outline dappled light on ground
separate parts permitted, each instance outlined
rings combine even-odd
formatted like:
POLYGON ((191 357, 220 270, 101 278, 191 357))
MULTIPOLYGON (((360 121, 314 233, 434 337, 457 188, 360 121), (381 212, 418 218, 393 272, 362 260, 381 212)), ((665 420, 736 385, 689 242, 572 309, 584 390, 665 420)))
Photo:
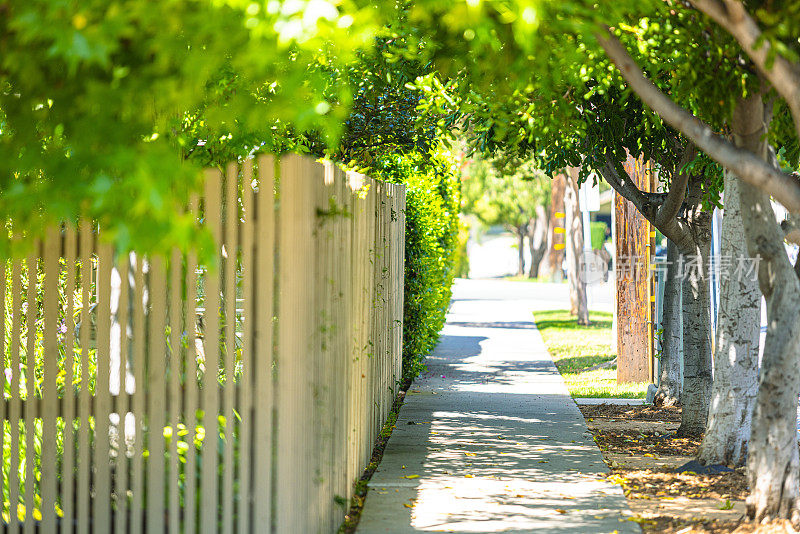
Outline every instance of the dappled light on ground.
MULTIPOLYGON (((631 518, 620 486, 608 481, 608 469, 581 415, 544 347, 535 324, 529 319, 538 284, 523 284, 524 296, 518 293, 513 301, 493 301, 496 291, 485 298, 460 298, 473 282, 459 282, 450 315, 439 346, 427 360, 428 371, 411 386, 382 460, 371 482, 359 533, 457 532, 466 533, 525 532, 639 532, 639 526, 631 518)), ((501 291, 508 282, 494 282, 501 291)))

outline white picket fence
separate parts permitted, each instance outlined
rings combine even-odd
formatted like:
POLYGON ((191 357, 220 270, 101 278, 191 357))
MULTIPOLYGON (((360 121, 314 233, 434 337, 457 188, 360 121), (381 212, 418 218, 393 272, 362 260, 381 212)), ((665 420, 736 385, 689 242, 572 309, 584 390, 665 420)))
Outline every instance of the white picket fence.
POLYGON ((170 258, 115 255, 89 222, 51 230, 28 259, 0 262, 0 349, 4 355, 2 471, 3 528, 6 532, 291 533, 334 532, 342 520, 356 480, 368 462, 374 442, 396 396, 401 370, 405 188, 383 183, 299 156, 285 156, 277 166, 270 155, 206 172, 205 193, 188 207, 216 239, 218 265, 198 265, 197 254, 174 252, 170 258))

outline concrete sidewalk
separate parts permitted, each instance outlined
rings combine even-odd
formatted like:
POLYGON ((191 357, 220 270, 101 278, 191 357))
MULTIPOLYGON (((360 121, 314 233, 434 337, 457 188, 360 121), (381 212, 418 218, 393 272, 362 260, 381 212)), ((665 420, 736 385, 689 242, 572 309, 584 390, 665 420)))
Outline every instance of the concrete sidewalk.
POLYGON ((483 280, 458 280, 452 306, 440 344, 428 360, 428 373, 412 384, 381 463, 373 477, 358 531, 362 534, 429 532, 489 533, 494 532, 561 532, 580 533, 641 532, 639 525, 629 520, 630 513, 620 487, 604 480, 608 471, 579 411, 569 395, 533 323, 532 310, 541 308, 542 284, 483 280))

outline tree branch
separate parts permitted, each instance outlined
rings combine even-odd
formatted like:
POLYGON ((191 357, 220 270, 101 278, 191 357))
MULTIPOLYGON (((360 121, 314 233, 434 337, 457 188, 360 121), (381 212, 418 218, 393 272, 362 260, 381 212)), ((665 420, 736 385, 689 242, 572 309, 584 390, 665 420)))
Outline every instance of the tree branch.
POLYGON ((669 191, 664 202, 656 214, 656 220, 665 222, 677 216, 684 199, 690 176, 689 172, 683 172, 684 167, 696 156, 696 150, 690 142, 684 149, 681 159, 675 171, 676 172, 671 182, 669 191))
POLYGON ((763 190, 780 202, 792 213, 800 213, 800 182, 791 176, 771 167, 761 159, 749 152, 737 148, 723 137, 714 133, 709 126, 676 104, 664 94, 646 77, 621 43, 607 30, 603 33, 595 36, 601 46, 616 65, 625 79, 638 96, 666 122, 682 133, 700 149, 723 166, 736 173, 741 179, 763 190))
POLYGON ((642 191, 629 179, 622 178, 608 155, 604 155, 605 164, 599 170, 607 183, 623 197, 633 203, 636 208, 642 213, 649 201, 642 191))
POLYGON ((657 212, 648 194, 640 190, 629 177, 622 178, 608 155, 604 155, 605 163, 598 170, 609 185, 624 198, 632 203, 641 214, 667 237, 675 242, 679 242, 683 237, 682 228, 675 217, 670 220, 660 221, 656 216, 657 212))
POLYGON ((797 134, 800 136, 800 71, 797 66, 777 53, 771 54, 772 47, 767 39, 760 41, 762 33, 756 22, 750 15, 742 3, 738 0, 725 0, 724 5, 718 0, 689 0, 697 9, 709 16, 736 39, 760 71, 764 74, 775 89, 786 101, 790 109, 797 134))

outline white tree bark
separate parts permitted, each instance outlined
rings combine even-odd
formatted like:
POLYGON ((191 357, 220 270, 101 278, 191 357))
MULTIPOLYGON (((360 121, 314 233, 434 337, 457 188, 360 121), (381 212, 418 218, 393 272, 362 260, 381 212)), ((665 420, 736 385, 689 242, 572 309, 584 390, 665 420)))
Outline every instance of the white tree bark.
POLYGON ((714 465, 743 466, 746 461, 751 428, 752 413, 757 391, 761 293, 755 276, 742 275, 741 266, 749 264, 740 204, 739 179, 726 171, 725 178, 724 214, 722 223, 720 276, 721 284, 714 361, 714 378, 707 427, 696 458, 702 465, 714 465))
POLYGON ((709 276, 707 271, 710 248, 710 233, 702 224, 692 228, 694 246, 690 253, 684 253, 687 271, 683 278, 682 300, 683 328, 683 355, 684 359, 682 401, 682 421, 677 433, 681 435, 696 435, 705 431, 711 394, 712 378, 709 276))
MULTIPOLYGON (((790 519, 795 527, 800 527, 800 515, 798 479, 797 413, 800 384, 800 280, 789 260, 783 244, 783 233, 776 222, 769 195, 742 181, 740 187, 742 214, 748 250, 752 257, 759 256, 758 280, 767 305, 768 326, 759 377, 758 392, 753 416, 747 465, 751 493, 747 500, 747 514, 758 522, 779 518, 790 519)), ((732 123, 735 144, 767 160, 767 147, 764 138, 769 118, 765 116, 762 96, 757 94, 737 102, 732 123)))
POLYGON ((578 202, 577 168, 569 168, 564 200, 565 208, 565 230, 567 271, 570 299, 570 311, 572 315, 576 315, 578 324, 583 325, 589 325, 588 309, 585 277, 581 272, 583 265, 583 224, 578 202))
POLYGON ((748 462, 748 475, 751 491, 747 501, 748 515, 758 521, 776 518, 789 518, 796 527, 800 526, 800 511, 798 507, 798 472, 797 419, 798 391, 800 387, 800 319, 800 284, 786 254, 768 195, 749 185, 742 184, 742 201, 749 251, 762 257, 759 273, 760 284, 767 303, 768 326, 759 380, 759 390, 753 417, 748 462))
POLYGON ((653 401, 655 406, 674 406, 680 403, 683 376, 682 371, 682 319, 681 300, 682 284, 677 272, 680 253, 673 242, 669 239, 667 247, 667 269, 665 277, 662 329, 662 347, 660 359, 660 382, 653 401))
POLYGON ((525 273, 524 241, 526 233, 527 225, 523 225, 516 227, 514 231, 516 235, 518 242, 518 265, 517 276, 523 276, 525 273))
POLYGON ((541 262, 547 250, 548 245, 547 241, 549 226, 549 220, 546 208, 540 205, 536 207, 536 217, 529 225, 529 246, 531 257, 531 263, 529 267, 529 278, 536 278, 540 268, 541 262))

